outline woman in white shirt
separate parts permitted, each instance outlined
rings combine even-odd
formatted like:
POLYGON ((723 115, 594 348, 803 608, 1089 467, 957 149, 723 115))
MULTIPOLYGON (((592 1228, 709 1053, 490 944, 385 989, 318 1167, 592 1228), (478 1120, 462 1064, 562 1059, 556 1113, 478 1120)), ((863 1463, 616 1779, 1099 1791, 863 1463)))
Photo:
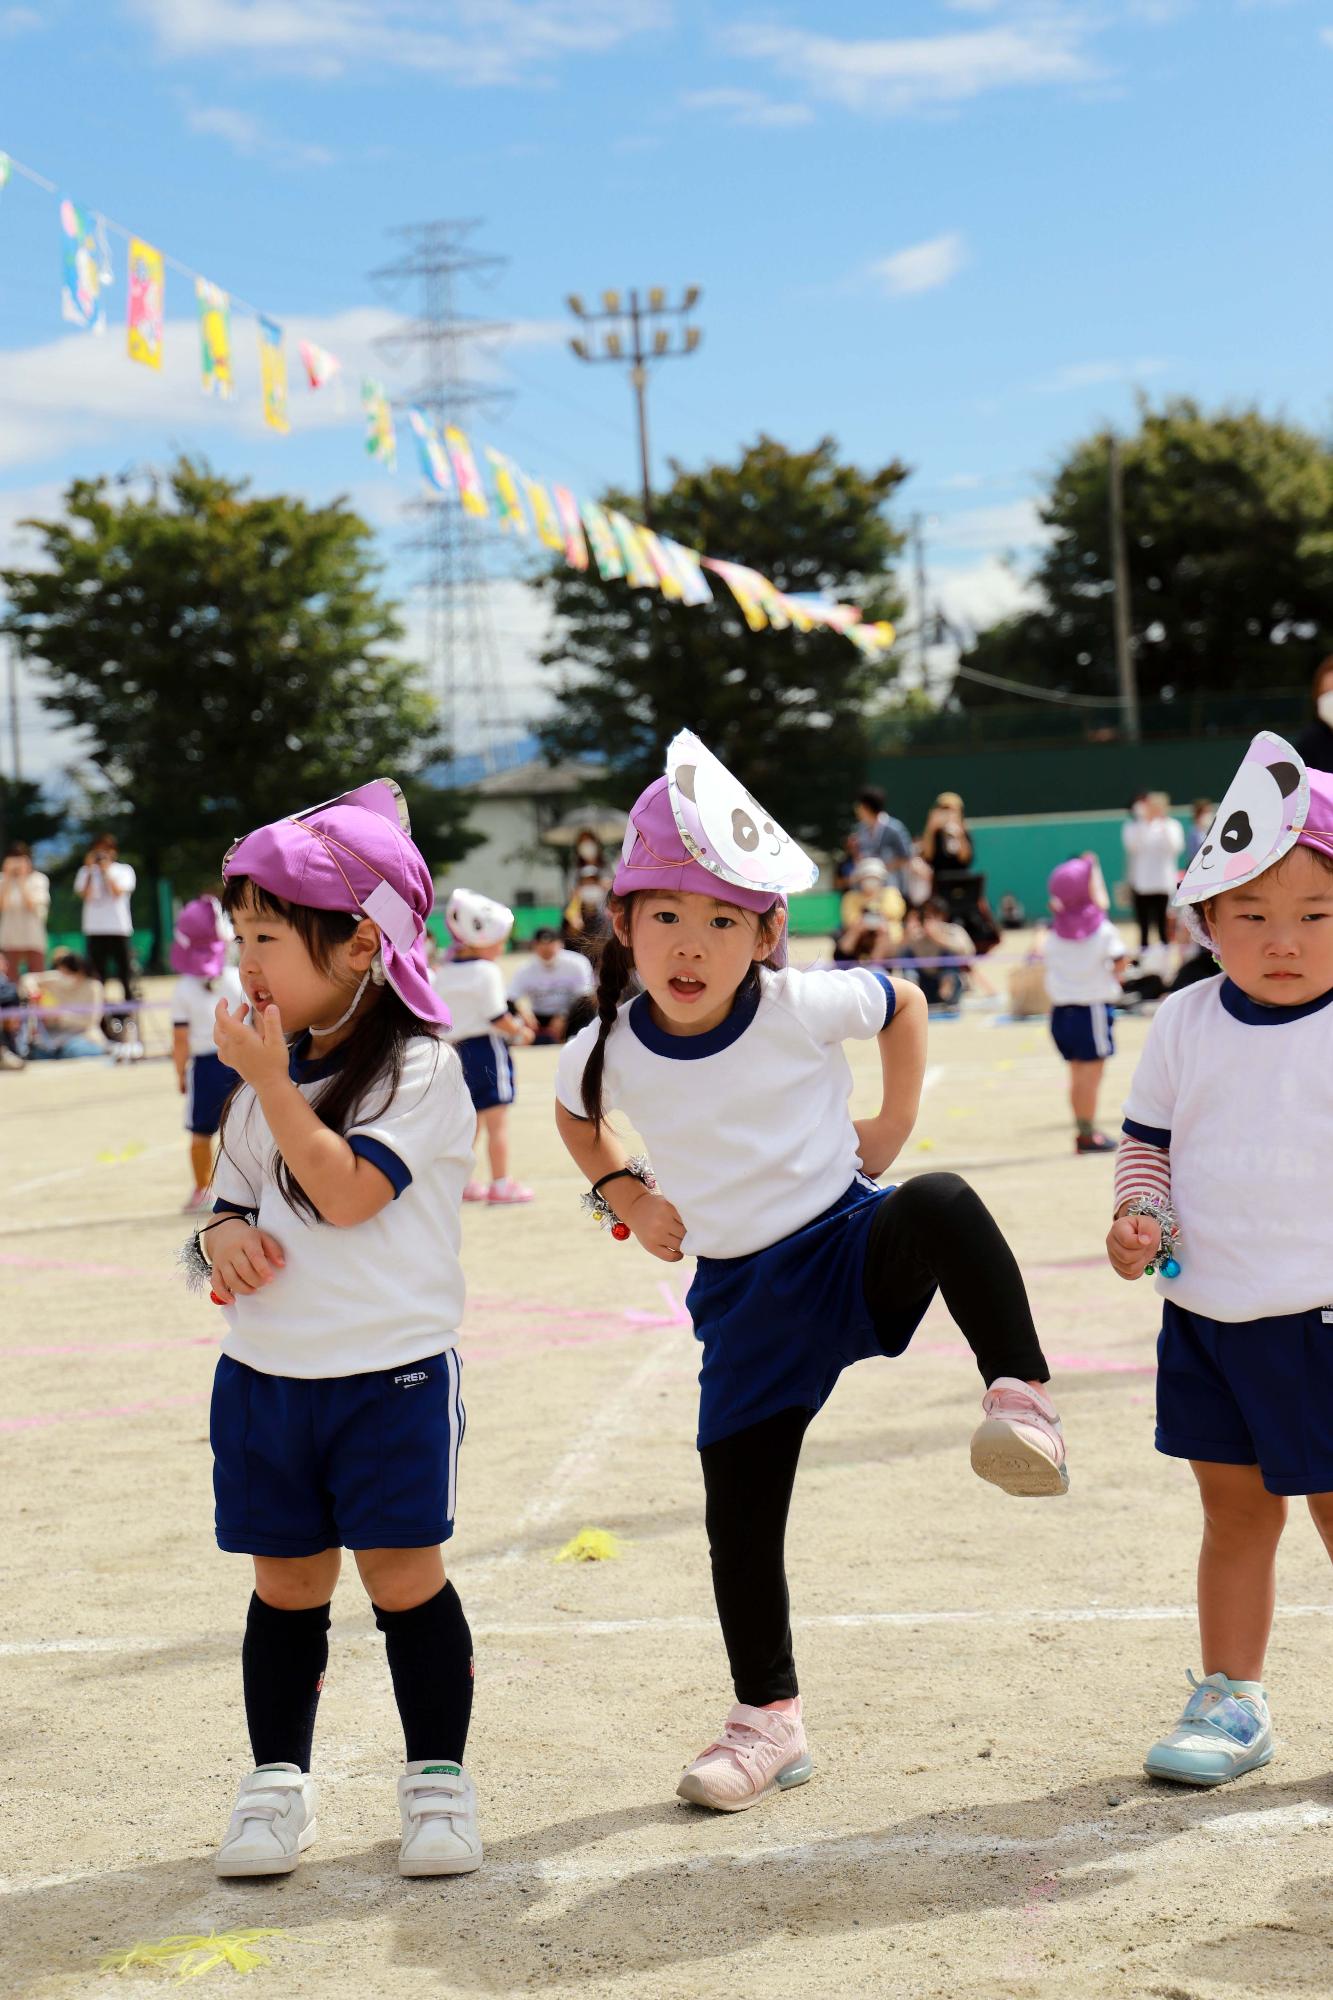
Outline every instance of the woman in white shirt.
POLYGON ((1136 803, 1134 815, 1123 827, 1122 836, 1135 917, 1140 929, 1140 950, 1147 950, 1154 925, 1163 943, 1168 943, 1167 908, 1176 888, 1185 841, 1184 830, 1170 812, 1170 799, 1165 792, 1147 793, 1140 806, 1136 803))
POLYGON ((45 967, 47 944, 47 918, 50 901, 49 877, 34 868, 28 843, 20 840, 9 844, 0 871, 0 965, 7 965, 10 976, 17 979, 21 972, 39 972, 45 967))

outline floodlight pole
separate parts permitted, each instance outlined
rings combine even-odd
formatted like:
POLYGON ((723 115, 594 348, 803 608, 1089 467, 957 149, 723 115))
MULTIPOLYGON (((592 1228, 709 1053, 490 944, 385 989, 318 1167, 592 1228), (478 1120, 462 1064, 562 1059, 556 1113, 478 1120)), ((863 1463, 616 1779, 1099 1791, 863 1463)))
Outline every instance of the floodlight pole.
POLYGON ((655 322, 688 315, 701 296, 698 286, 689 286, 678 306, 667 306, 664 288, 652 287, 643 300, 637 288, 629 289, 627 307, 621 304, 620 294, 611 290, 603 294, 604 311, 589 311, 577 294, 568 298, 570 308, 585 325, 614 322, 614 328, 606 333, 604 353, 594 353, 583 337, 572 339, 570 346, 581 362, 628 362, 635 399, 638 431, 643 520, 645 526, 652 526, 652 500, 646 395, 648 361, 687 356, 697 350, 702 336, 697 327, 682 327, 680 343, 673 346, 669 329, 655 322))

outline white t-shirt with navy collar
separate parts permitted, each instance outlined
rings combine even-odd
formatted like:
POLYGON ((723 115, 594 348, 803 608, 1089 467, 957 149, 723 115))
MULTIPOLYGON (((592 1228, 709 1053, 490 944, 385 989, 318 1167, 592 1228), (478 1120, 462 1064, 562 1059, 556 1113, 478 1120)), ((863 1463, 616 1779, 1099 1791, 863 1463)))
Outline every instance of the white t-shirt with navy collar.
MULTIPOLYGON (((620 1007, 606 1044, 603 1102, 607 1112, 620 1110, 643 1138, 660 1191, 675 1205, 685 1224, 685 1254, 724 1259, 751 1254, 804 1227, 846 1192, 862 1166, 849 1108, 852 1076, 840 1043, 847 1039, 873 1039, 891 1020, 895 996, 889 979, 867 969, 761 970, 756 984, 740 993, 727 1019, 705 1035, 675 1036, 655 1025, 646 992, 620 1007)), ((600 1027, 595 1020, 564 1046, 557 1068, 556 1094, 566 1110, 582 1118, 581 1079, 600 1027)))
MULTIPOLYGON (((229 1115, 213 1185, 217 1207, 243 1210, 282 1246, 286 1264, 270 1284, 224 1308, 223 1353, 265 1374, 313 1379, 341 1377, 404 1365, 454 1347, 466 1296, 460 1259, 462 1191, 472 1166, 475 1114, 455 1050, 432 1034, 409 1039, 399 1084, 386 1105, 383 1085, 368 1093, 367 1110, 344 1134, 353 1151, 381 1170, 393 1185, 394 1199, 366 1221, 342 1228, 313 1221, 286 1202, 274 1176, 275 1144, 252 1087, 242 1085, 229 1115)), ((290 1074, 307 1100, 315 1101, 342 1054, 307 1061, 308 1036, 294 1044, 290 1074)))
POLYGON ((1157 1280, 1157 1291, 1186 1309, 1229 1324, 1333 1306, 1333 991, 1300 1007, 1274 1008, 1253 1000, 1226 977, 1199 981, 1164 1001, 1154 1017, 1125 1105, 1125 1132, 1148 1144, 1169 1148, 1172 1197, 1181 1228, 1178 1277, 1157 1280))
POLYGON ((488 959, 451 957, 439 961, 431 970, 431 983, 450 1011, 451 1025, 442 1031, 448 1041, 455 1043, 489 1034, 494 1023, 508 1013, 504 981, 497 962, 488 959))

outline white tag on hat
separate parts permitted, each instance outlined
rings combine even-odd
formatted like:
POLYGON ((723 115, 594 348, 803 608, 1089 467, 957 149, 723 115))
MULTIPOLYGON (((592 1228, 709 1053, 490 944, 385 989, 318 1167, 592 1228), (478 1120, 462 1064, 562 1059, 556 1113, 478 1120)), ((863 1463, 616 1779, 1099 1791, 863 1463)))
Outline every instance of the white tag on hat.
POLYGON ((416 916, 402 896, 387 881, 380 881, 361 903, 361 908, 374 922, 396 951, 405 953, 411 949, 418 935, 416 916))

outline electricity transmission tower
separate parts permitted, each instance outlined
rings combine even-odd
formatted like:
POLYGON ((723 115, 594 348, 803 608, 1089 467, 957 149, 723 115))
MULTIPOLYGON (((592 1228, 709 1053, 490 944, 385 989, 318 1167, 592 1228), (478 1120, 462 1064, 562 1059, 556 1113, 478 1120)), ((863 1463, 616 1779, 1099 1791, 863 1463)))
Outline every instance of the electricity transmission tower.
MULTIPOLYGON (((426 608, 428 664, 452 758, 478 754, 488 775, 496 770, 510 732, 489 593, 485 528, 450 495, 410 502, 421 528, 406 544, 425 558, 422 582, 426 608)), ((372 274, 372 281, 397 300, 410 284, 415 308, 401 329, 375 343, 395 361, 410 355, 419 371, 416 384, 393 401, 419 408, 442 437, 447 424, 467 428, 472 414, 495 410, 509 400, 507 392, 482 384, 470 364, 479 344, 504 334, 507 325, 459 310, 460 280, 482 281, 508 261, 470 247, 477 220, 436 220, 394 228, 390 233, 406 245, 402 257, 372 274)))

